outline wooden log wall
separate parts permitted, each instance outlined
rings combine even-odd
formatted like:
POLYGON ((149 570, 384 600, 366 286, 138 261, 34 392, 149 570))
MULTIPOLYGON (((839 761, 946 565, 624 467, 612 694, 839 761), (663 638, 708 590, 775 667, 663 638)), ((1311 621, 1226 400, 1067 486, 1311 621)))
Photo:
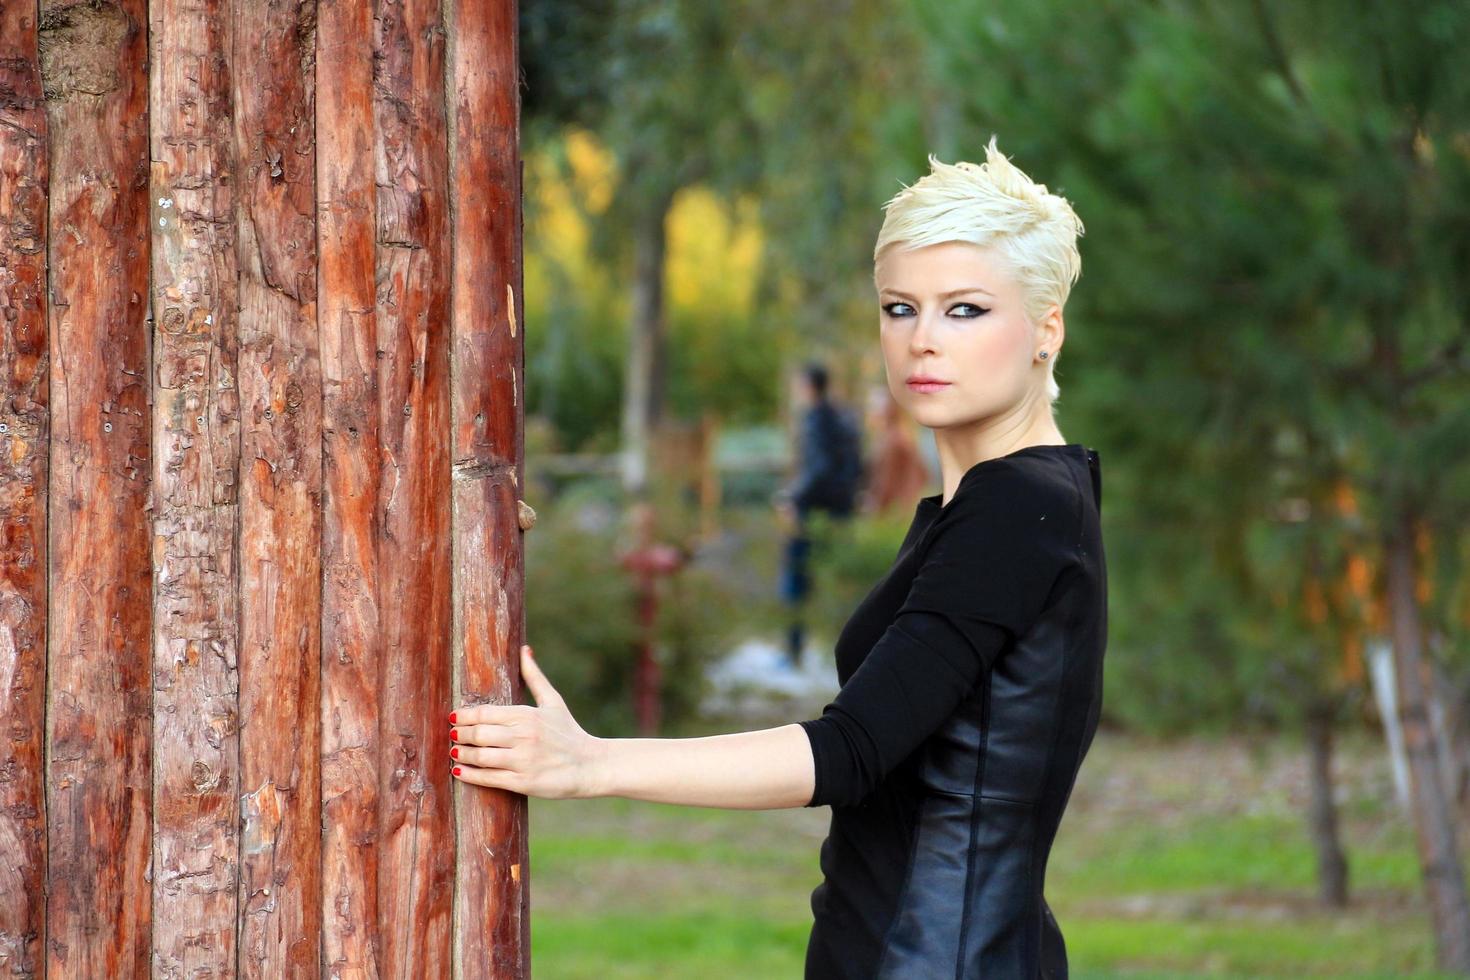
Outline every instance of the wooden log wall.
POLYGON ((457 704, 521 702, 523 460, 521 209, 515 0, 0 0, 0 977, 519 977, 530 975, 526 797, 458 783, 450 775, 447 712, 457 704))

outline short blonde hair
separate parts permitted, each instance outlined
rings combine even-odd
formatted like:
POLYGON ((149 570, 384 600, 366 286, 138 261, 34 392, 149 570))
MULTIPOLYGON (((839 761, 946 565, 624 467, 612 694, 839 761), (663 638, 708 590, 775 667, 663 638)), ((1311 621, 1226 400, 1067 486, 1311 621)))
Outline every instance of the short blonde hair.
MULTIPOLYGON (((1026 317, 1038 324, 1053 304, 1064 307, 1072 286, 1080 276, 1081 261, 1075 240, 1083 234, 1083 225, 1068 201, 1032 180, 998 151, 994 134, 986 148, 986 163, 979 165, 963 161, 950 165, 929 154, 931 173, 903 189, 884 205, 886 215, 874 249, 875 266, 884 249, 899 247, 911 249, 954 241, 966 242, 982 247, 993 246, 1021 283, 1026 317)), ((1057 352, 1052 352, 1047 371, 1047 396, 1054 403, 1060 394, 1054 376, 1057 352)))

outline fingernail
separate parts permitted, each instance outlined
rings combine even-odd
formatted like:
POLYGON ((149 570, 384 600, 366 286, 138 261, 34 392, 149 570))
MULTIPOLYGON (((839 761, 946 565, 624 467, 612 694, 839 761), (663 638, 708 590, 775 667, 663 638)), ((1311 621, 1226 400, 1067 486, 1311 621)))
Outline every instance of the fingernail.
POLYGON ((448 721, 452 724, 456 722, 457 712, 451 712, 448 716, 448 721))
POLYGON ((451 739, 457 741, 457 729, 452 729, 450 735, 451 739))
POLYGON ((453 767, 453 775, 457 776, 461 774, 461 770, 460 767, 453 767))
POLYGON ((458 747, 456 746, 451 749, 451 753, 450 753, 453 758, 458 758, 458 747))

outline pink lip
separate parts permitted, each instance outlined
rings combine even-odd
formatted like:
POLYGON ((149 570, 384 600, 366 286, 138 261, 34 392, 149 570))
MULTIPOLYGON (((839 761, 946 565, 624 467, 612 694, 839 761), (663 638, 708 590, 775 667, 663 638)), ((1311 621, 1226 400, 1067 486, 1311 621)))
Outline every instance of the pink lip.
POLYGON ((926 376, 916 375, 907 380, 907 384, 910 389, 919 392, 932 392, 941 390, 949 386, 949 382, 944 381, 926 376))

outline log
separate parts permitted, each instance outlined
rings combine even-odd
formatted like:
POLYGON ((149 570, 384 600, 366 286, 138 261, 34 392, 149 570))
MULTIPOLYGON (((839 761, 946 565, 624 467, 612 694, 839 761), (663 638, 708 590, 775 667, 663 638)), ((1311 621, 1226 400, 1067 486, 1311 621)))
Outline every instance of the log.
POLYGON ((382 962, 392 965, 393 976, 450 977, 450 942, 456 870, 447 715, 451 703, 451 586, 449 348, 450 251, 445 27, 439 0, 403 0, 377 8, 375 119, 377 134, 377 353, 382 459, 378 547, 384 659, 380 695, 379 934, 382 962))
POLYGON ((152 926, 149 873, 151 849, 151 554, 148 515, 152 449, 150 418, 147 27, 144 0, 47 1, 40 6, 39 49, 52 155, 49 177, 49 335, 51 368, 49 594, 46 736, 47 822, 46 973, 90 977, 142 976, 148 971, 152 926))
POLYGON ((321 693, 322 397, 317 321, 314 87, 315 5, 241 0, 234 9, 234 138, 237 154, 241 435, 239 739, 240 767, 240 974, 261 978, 319 974, 322 915, 320 820, 321 693))
POLYGON ((237 282, 229 19, 219 0, 155 0, 149 9, 151 174, 149 187, 154 345, 152 567, 156 569, 153 603, 153 970, 162 977, 196 976, 235 969, 239 874, 237 704, 239 635, 234 599, 238 592, 236 528, 240 427, 238 389, 237 282))
MULTIPOLYGON (((523 533, 518 522, 524 472, 520 380, 523 376, 521 234, 521 180, 517 75, 517 6, 514 0, 448 0, 450 139, 453 263, 451 326, 451 396, 454 606, 454 704, 520 702, 519 648, 524 638, 523 533)), ((461 877, 454 896, 453 975, 466 978, 529 977, 529 898, 526 797, 506 790, 459 784, 454 798, 461 877)))
POLYGON ((316 40, 316 162, 318 233, 318 306, 323 388, 322 477, 323 482, 321 719, 322 729, 322 948, 326 975, 376 979, 384 971, 377 957, 379 689, 383 646, 379 612, 378 505, 380 486, 375 307, 375 219, 373 93, 373 5, 352 0, 324 0, 318 5, 316 40))
POLYGON ((46 286, 48 143, 46 108, 42 96, 36 5, 0 2, 0 242, 0 397, 0 521, 0 775, 0 891, 0 975, 28 978, 40 973, 46 934, 45 908, 33 898, 44 894, 46 819, 43 764, 48 593, 47 525, 49 420, 48 317, 46 286))

